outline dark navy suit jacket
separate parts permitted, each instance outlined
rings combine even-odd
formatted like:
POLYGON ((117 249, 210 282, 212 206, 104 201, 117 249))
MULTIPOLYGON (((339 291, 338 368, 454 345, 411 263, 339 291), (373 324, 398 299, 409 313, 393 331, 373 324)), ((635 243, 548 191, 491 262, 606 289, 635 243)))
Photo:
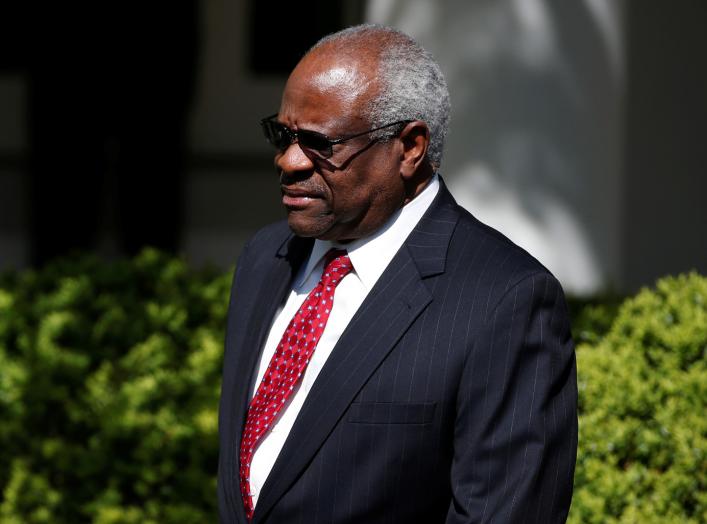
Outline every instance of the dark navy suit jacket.
MULTIPOLYGON (((253 523, 529 523, 564 523, 570 505, 577 441, 575 356, 561 285, 542 265, 516 245, 460 208, 442 183, 435 201, 401 248, 345 330, 315 382, 259 497, 253 523)), ((219 423, 220 447, 218 486, 220 520, 224 523, 246 523, 238 481, 238 452, 254 374, 272 318, 289 291, 292 280, 310 252, 313 241, 293 236, 284 221, 262 229, 246 246, 236 269, 229 310, 219 423)))

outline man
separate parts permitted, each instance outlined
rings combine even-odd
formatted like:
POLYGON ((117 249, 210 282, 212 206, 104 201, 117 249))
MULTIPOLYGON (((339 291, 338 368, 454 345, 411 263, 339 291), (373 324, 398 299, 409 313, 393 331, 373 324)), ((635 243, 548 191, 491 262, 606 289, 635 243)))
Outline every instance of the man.
POLYGON ((357 26, 322 39, 297 65, 285 87, 279 112, 262 123, 267 137, 277 148, 275 160, 288 221, 263 228, 246 246, 237 266, 229 311, 220 415, 219 503, 221 522, 288 523, 545 523, 564 522, 570 503, 577 437, 575 361, 564 300, 559 283, 531 256, 457 206, 438 173, 449 112, 449 98, 443 76, 431 56, 405 34, 378 26, 357 26))

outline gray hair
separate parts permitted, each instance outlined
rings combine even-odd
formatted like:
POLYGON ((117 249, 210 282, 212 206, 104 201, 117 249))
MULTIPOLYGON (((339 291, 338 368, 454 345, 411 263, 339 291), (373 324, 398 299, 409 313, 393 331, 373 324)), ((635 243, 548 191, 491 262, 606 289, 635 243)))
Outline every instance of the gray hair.
MULTIPOLYGON (((389 27, 373 24, 362 24, 328 35, 317 42, 309 52, 328 44, 335 44, 338 48, 361 56, 360 50, 364 45, 368 51, 372 42, 378 47, 378 77, 380 89, 363 113, 373 128, 401 120, 421 120, 429 127, 430 141, 427 153, 428 159, 435 170, 440 167, 450 114, 450 98, 446 82, 439 66, 432 55, 405 33, 389 27)), ((373 133, 378 138, 388 138, 395 135, 389 129, 373 133)))

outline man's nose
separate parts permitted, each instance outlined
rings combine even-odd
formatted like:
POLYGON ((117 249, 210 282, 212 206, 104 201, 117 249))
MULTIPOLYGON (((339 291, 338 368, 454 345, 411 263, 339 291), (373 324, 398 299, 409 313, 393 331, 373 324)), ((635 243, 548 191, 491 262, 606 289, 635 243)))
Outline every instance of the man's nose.
POLYGON ((312 160, 305 154, 297 142, 294 142, 289 145, 282 154, 277 157, 275 163, 278 171, 286 174, 312 170, 314 167, 312 160))

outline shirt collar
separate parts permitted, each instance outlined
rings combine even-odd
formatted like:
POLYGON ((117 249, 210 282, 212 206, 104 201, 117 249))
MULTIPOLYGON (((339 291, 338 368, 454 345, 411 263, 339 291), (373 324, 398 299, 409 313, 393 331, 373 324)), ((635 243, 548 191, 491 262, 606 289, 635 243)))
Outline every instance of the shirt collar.
POLYGON ((420 194, 393 214, 384 225, 371 235, 346 244, 316 239, 313 248, 304 270, 296 282, 296 287, 300 287, 320 263, 327 252, 333 248, 346 250, 352 263, 354 271, 368 291, 374 286, 378 279, 429 207, 439 190, 439 179, 436 172, 430 181, 420 194))

